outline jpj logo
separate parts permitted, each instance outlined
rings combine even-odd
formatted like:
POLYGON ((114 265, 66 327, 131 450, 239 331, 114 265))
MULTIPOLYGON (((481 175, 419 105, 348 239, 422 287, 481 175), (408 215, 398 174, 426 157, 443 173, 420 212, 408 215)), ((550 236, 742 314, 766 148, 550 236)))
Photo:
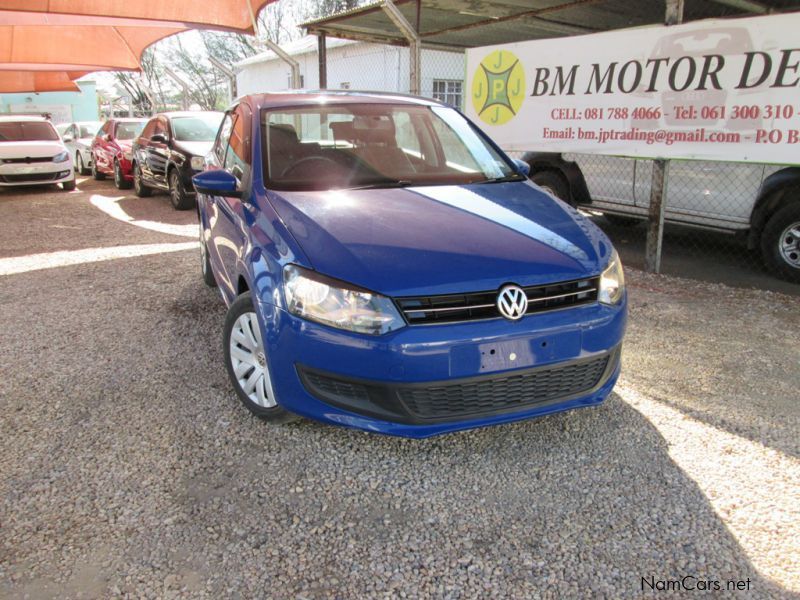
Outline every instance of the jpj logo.
POLYGON ((476 70, 472 85, 472 99, 474 108, 483 121, 492 125, 501 125, 512 119, 518 112, 524 99, 525 87, 525 79, 524 70, 519 60, 513 53, 506 50, 497 50, 488 55, 480 64, 476 70))

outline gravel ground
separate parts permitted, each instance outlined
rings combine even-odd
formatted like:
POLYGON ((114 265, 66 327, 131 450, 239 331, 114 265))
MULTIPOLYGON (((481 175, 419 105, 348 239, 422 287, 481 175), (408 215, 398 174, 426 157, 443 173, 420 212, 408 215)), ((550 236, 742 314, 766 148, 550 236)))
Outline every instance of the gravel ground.
POLYGON ((228 385, 220 351, 224 304, 200 279, 192 213, 173 213, 165 196, 120 199, 111 184, 83 180, 74 194, 48 190, 0 194, 0 359, 0 597, 210 597, 343 598, 372 597, 503 598, 634 597, 653 594, 641 579, 749 580, 742 597, 800 598, 800 346, 800 313, 796 297, 628 272, 632 313, 621 382, 604 406, 521 423, 418 441, 381 437, 303 421, 289 426, 269 426, 249 416, 228 385))

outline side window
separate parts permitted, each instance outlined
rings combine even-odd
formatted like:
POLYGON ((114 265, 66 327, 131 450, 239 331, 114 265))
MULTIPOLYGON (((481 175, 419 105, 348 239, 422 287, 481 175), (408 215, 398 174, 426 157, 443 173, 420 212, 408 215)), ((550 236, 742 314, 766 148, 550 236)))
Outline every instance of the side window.
POLYGON ((220 129, 213 151, 217 158, 220 165, 224 164, 226 152, 233 127, 233 123, 234 115, 231 113, 226 113, 222 123, 220 129))
POLYGON ((169 138, 169 130, 166 118, 160 117, 156 119, 155 129, 154 133, 162 135, 169 138))
POLYGON ((249 171, 251 159, 251 141, 250 137, 251 125, 251 113, 248 105, 239 105, 235 112, 235 118, 230 135, 228 148, 224 162, 224 168, 230 171, 241 180, 249 171))
POLYGON ((155 133, 156 121, 155 119, 151 119, 147 124, 143 130, 141 137, 149 139, 155 133))

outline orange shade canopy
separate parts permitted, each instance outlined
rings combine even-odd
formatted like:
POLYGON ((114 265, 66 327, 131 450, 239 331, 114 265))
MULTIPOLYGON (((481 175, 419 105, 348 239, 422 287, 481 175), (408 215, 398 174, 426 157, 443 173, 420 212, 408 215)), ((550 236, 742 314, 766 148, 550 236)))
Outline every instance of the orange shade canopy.
POLYGON ((152 23, 157 21, 179 23, 188 28, 216 29, 254 34, 252 15, 257 15, 262 8, 274 0, 0 0, 0 11, 18 11, 54 15, 67 15, 89 17, 105 17, 142 20, 152 23))
POLYGON ((148 46, 170 35, 188 30, 183 24, 163 22, 155 23, 132 19, 90 18, 20 12, 0 12, 0 70, 42 70, 46 71, 79 70, 89 71, 109 69, 120 70, 135 70, 140 68, 141 55, 148 46))
POLYGON ((0 92, 7 93, 61 91, 80 91, 79 87, 74 80, 86 75, 87 71, 73 71, 69 72, 61 71, 6 71, 0 71, 0 92))

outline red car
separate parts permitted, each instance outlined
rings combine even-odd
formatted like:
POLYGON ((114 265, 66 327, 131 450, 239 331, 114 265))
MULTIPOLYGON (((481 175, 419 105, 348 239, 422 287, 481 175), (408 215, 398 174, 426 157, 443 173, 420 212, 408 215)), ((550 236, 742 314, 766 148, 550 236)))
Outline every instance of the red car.
POLYGON ((115 184, 118 189, 127 189, 131 187, 133 181, 131 157, 131 149, 133 142, 140 134, 148 119, 121 118, 108 120, 98 132, 92 143, 91 149, 92 159, 92 174, 95 179, 100 180, 105 179, 106 175, 113 175, 115 184))

